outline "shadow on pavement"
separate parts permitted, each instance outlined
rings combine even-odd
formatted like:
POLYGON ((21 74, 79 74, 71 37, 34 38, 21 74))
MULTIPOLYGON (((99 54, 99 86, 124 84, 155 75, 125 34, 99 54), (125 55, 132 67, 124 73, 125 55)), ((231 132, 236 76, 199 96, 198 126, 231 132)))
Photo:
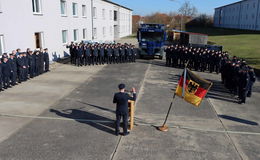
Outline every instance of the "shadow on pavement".
POLYGON ((251 121, 243 119, 242 119, 235 117, 224 115, 217 115, 220 117, 224 119, 225 119, 237 122, 250 125, 258 125, 258 123, 251 121))
POLYGON ((95 128, 108 133, 110 134, 114 134, 114 129, 113 131, 114 125, 114 123, 96 122, 99 121, 112 121, 110 122, 114 121, 105 117, 101 116, 88 112, 77 109, 70 109, 59 111, 60 110, 50 109, 49 111, 54 113, 59 116, 67 118, 72 119, 78 122, 87 124, 95 128), (90 120, 88 121, 83 121, 85 120, 90 120), (90 121, 92 120, 93 122, 90 121))
POLYGON ((92 107, 97 108, 101 110, 107 111, 112 113, 116 113, 115 110, 113 110, 106 108, 95 105, 87 103, 88 102, 76 101, 82 104, 87 105, 92 107))

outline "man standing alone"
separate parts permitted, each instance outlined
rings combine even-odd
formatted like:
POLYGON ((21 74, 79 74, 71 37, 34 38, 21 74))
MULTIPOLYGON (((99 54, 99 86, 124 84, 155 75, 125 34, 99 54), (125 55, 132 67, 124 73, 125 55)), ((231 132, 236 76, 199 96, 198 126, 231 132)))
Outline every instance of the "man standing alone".
POLYGON ((128 124, 128 100, 136 101, 136 92, 135 88, 132 88, 133 96, 132 98, 128 93, 125 93, 125 84, 119 84, 118 89, 119 87, 119 92, 114 95, 113 103, 116 103, 116 122, 115 133, 117 137, 119 134, 120 128, 119 130, 121 117, 123 118, 123 135, 125 136, 129 134, 129 132, 127 132, 128 124))

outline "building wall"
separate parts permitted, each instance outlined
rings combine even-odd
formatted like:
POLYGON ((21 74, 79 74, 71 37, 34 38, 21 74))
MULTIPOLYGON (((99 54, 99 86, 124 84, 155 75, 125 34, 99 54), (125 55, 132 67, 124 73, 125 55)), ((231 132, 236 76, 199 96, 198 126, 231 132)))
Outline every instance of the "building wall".
POLYGON ((245 0, 247 1, 242 1, 215 9, 214 22, 214 26, 218 27, 229 28, 243 29, 252 30, 260 30, 260 0, 245 0))
MULTIPOLYGON (((78 29, 78 43, 83 39, 83 29, 87 29, 86 40, 92 40, 92 23, 91 4, 91 0, 66 0, 66 8, 67 12, 66 16, 61 15, 61 11, 60 0, 41 0, 42 4, 42 14, 34 14, 32 7, 32 0, 0 0, 0 36, 4 36, 4 52, 9 52, 20 47, 23 52, 28 48, 35 49, 36 45, 34 36, 35 32, 43 32, 43 48, 48 47, 51 61, 57 58, 62 57, 68 54, 68 50, 62 40, 62 30, 68 30, 67 42, 69 43, 74 40, 73 29, 78 29), (78 9, 78 16, 73 16, 72 11, 72 3, 77 3, 78 9), (82 5, 86 5, 86 16, 82 17, 82 5)), ((113 12, 115 5, 123 12, 131 12, 128 14, 133 14, 130 10, 123 8, 111 3, 100 0, 93 0, 93 6, 97 8, 97 18, 93 18, 93 28, 97 28, 97 35, 94 40, 97 41, 114 41, 114 25, 113 12), (110 19, 109 11, 112 10, 112 19, 110 19), (106 10, 103 18, 102 9, 106 10), (105 32, 103 35, 103 29, 104 28, 105 32), (113 33, 109 33, 111 29, 113 33)), ((120 37, 126 36, 131 34, 131 32, 122 32, 121 29, 120 37)), ((123 24, 127 22, 122 22, 123 24)))

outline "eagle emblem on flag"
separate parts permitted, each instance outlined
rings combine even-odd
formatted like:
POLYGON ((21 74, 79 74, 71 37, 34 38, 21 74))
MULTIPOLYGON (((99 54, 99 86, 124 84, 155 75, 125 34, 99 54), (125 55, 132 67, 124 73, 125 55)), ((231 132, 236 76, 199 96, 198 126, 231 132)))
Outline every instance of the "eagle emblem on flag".
POLYGON ((190 80, 188 83, 186 90, 187 92, 191 94, 195 94, 199 87, 199 84, 194 81, 190 80))

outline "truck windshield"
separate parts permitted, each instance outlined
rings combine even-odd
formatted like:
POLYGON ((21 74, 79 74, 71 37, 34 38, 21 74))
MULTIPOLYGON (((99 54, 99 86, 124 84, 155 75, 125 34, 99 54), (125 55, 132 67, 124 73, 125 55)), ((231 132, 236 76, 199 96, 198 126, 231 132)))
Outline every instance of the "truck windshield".
POLYGON ((163 32, 141 32, 141 41, 162 41, 164 36, 163 32))

